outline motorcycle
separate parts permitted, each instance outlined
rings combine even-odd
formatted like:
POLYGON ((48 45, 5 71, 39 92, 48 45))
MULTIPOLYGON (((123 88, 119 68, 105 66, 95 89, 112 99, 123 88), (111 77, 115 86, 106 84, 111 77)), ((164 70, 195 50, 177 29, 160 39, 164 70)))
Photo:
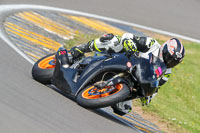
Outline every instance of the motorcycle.
POLYGON ((32 69, 32 75, 35 80, 41 83, 46 84, 52 84, 65 94, 73 97, 76 102, 80 105, 86 108, 93 109, 111 106, 119 102, 149 96, 155 92, 158 87, 158 81, 157 79, 159 75, 155 72, 159 68, 164 72, 166 68, 165 64, 160 60, 151 54, 150 53, 148 59, 144 58, 140 58, 135 55, 135 53, 131 53, 130 51, 122 53, 97 53, 93 56, 86 57, 73 61, 70 53, 66 50, 61 50, 56 53, 50 54, 38 60, 34 65, 32 69))

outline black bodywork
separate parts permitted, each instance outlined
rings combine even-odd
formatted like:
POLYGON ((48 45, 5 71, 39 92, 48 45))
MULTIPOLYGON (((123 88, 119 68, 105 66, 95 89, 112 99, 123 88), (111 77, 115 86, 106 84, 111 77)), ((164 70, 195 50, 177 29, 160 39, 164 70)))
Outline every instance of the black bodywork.
POLYGON ((87 57, 79 61, 67 68, 62 65, 60 57, 56 55, 56 65, 54 73, 51 82, 59 89, 68 94, 75 97, 82 89, 90 84, 94 83, 101 79, 103 74, 107 72, 121 73, 125 73, 127 75, 121 80, 116 81, 119 82, 123 82, 127 84, 131 89, 132 93, 128 99, 130 99, 152 95, 156 90, 158 86, 158 81, 156 77, 155 70, 155 66, 162 66, 165 70, 165 65, 157 59, 156 63, 152 60, 156 57, 153 57, 151 53, 149 56, 149 59, 139 58, 135 56, 131 56, 126 53, 118 53, 116 54, 106 54, 99 56, 87 57))

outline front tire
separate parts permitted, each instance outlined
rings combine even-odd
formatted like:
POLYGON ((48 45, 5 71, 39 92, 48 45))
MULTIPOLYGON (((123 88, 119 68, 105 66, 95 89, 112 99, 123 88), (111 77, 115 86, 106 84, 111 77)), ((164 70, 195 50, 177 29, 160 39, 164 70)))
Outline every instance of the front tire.
POLYGON ((33 65, 32 72, 32 77, 37 81, 44 84, 51 84, 51 78, 52 78, 55 67, 55 54, 51 54, 49 55, 48 55, 40 59, 33 65))
MULTIPOLYGON (((100 90, 100 89, 95 88, 95 86, 89 86, 85 88, 80 92, 78 94, 76 98, 77 103, 82 106, 86 108, 93 109, 105 107, 113 105, 116 103, 120 102, 124 100, 130 95, 130 91, 129 87, 125 84, 120 83, 115 85, 114 89, 110 88, 107 92, 103 92, 106 91, 106 87, 104 88, 100 90)), ((112 86, 107 86, 107 87, 111 87, 112 86)))

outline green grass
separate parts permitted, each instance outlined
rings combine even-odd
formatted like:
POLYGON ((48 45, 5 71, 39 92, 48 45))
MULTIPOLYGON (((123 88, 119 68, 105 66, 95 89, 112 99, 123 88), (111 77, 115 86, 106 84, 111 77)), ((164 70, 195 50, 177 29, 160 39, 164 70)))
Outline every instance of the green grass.
MULTIPOLYGON (((149 106, 143 108, 144 111, 153 113, 158 115, 166 121, 168 121, 171 127, 175 129, 175 132, 182 132, 186 130, 190 132, 195 133, 199 133, 200 131, 200 74, 200 49, 200 45, 194 43, 183 41, 186 50, 186 54, 184 59, 182 63, 173 69, 171 77, 167 83, 160 89, 158 95, 154 98, 149 106), (181 130, 180 128, 184 128, 185 130, 181 130)), ((91 40, 96 38, 100 35, 89 35, 79 34, 72 40, 67 41, 65 45, 68 49, 75 45, 86 43, 91 40)), ((161 44, 165 41, 158 40, 161 44)))
POLYGON ((76 37, 75 35, 74 39, 69 40, 65 41, 65 48, 69 49, 74 46, 86 43, 90 41, 99 37, 101 35, 99 34, 76 34, 76 37))
POLYGON ((159 94, 153 99, 151 105, 143 108, 144 110, 149 111, 156 113, 162 117, 163 118, 173 123, 178 127, 182 127, 189 131, 190 132, 195 133, 199 133, 200 131, 200 77, 200 68, 199 70, 200 62, 200 45, 193 43, 185 42, 183 43, 186 49, 186 54, 184 59, 182 63, 178 66, 173 69, 171 77, 167 83, 159 90, 159 94))

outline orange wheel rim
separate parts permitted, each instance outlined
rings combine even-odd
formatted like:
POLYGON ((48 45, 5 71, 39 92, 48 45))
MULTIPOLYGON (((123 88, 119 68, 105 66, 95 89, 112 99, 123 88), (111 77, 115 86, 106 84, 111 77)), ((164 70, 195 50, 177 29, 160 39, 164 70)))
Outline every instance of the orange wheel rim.
POLYGON ((92 86, 87 89, 82 93, 82 97, 88 99, 94 99, 103 98, 114 94, 119 92, 123 87, 123 85, 121 84, 117 84, 114 86, 106 86, 105 88, 101 89, 99 89, 94 86, 92 86))
POLYGON ((38 63, 38 67, 42 69, 48 69, 55 68, 55 55, 51 55, 53 56, 50 56, 42 60, 38 63))

